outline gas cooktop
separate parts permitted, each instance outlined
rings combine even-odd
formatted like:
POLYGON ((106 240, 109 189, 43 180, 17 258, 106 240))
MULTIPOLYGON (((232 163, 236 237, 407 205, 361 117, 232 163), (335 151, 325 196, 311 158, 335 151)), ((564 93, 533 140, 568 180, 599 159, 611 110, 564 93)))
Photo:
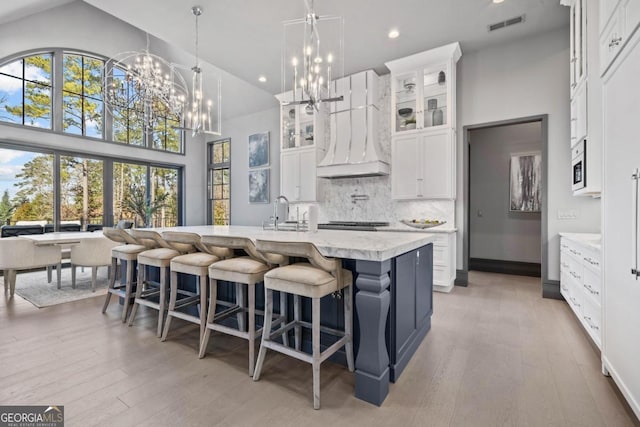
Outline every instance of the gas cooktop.
POLYGON ((388 226, 390 224, 387 222, 359 221, 329 221, 328 223, 322 224, 318 224, 319 229, 349 230, 366 231, 376 231, 378 227, 388 226))

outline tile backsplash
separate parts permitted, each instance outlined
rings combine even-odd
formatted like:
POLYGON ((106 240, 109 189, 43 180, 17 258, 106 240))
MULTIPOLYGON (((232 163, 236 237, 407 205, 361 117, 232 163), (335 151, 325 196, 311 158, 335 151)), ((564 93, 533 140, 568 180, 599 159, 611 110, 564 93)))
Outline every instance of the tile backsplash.
MULTIPOLYGON (((319 222, 325 222, 331 220, 364 221, 385 221, 393 224, 403 219, 435 219, 442 220, 454 227, 455 217, 455 200, 427 200, 395 201, 391 199, 391 176, 376 177, 347 178, 324 180, 319 187, 321 201, 317 203, 319 210, 319 222)), ((390 75, 380 77, 378 106, 380 110, 378 130, 379 153, 383 159, 390 159, 391 143, 391 122, 390 109, 391 105, 390 88, 390 75)), ((308 203, 292 204, 290 212, 295 220, 296 206, 299 207, 300 216, 308 207, 308 203)))

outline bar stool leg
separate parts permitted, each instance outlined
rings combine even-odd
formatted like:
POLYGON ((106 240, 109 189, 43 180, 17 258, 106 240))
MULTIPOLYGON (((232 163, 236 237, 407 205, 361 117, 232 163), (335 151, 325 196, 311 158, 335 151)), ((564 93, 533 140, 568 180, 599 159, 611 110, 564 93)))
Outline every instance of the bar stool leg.
MULTIPOLYGON (((244 285, 239 283, 235 283, 236 303, 239 308, 244 308, 244 285)), ((246 332, 245 317, 244 311, 240 310, 237 314, 238 329, 242 332, 246 332)))
MULTIPOLYGON (((280 316, 282 321, 281 326, 282 330, 286 326, 287 314, 287 294, 284 292, 279 292, 280 296, 280 316)), ((288 347, 289 345, 288 336, 288 332, 281 335, 282 339, 284 345, 288 347)))
MULTIPOLYGON (((262 344, 270 340, 269 338, 271 331, 273 312, 273 290, 269 289, 266 289, 265 296, 265 311, 263 328, 262 339, 262 344)), ((254 372, 253 378, 254 382, 259 380, 267 349, 265 345, 261 345, 257 361, 254 372)))
POLYGON ((127 263, 126 274, 125 295, 122 316, 122 322, 125 322, 129 313, 130 303, 131 296, 133 288, 133 276, 134 270, 133 261, 129 260, 127 263))
MULTIPOLYGON (((168 311, 174 311, 177 300, 177 287, 178 283, 177 276, 177 272, 171 271, 170 294, 170 300, 169 304, 168 311)), ((171 322, 173 317, 168 313, 164 326, 164 330, 162 333, 161 341, 166 341, 171 322)), ((161 278, 161 290, 160 294, 164 301, 163 292, 166 293, 166 289, 167 288, 163 289, 162 282, 162 275, 161 278)), ((160 312, 162 315, 164 308, 164 303, 160 312)))
POLYGON ((213 323, 215 316, 216 305, 217 297, 217 280, 210 278, 209 281, 209 296, 210 300, 206 320, 205 329, 204 333, 201 339, 200 345, 199 358, 203 358, 205 356, 208 343, 210 337, 211 331, 206 325, 213 323))
POLYGON ((96 287, 97 275, 97 268, 99 267, 93 266, 91 271, 92 277, 91 282, 92 288, 92 292, 95 292, 96 287))
POLYGON ((47 282, 50 283, 51 283, 52 279, 52 266, 48 266, 46 267, 47 273, 47 282))
POLYGON ((320 355, 320 298, 312 298, 312 357, 313 379, 313 391, 314 409, 320 409, 320 362, 321 364, 320 355))
POLYGON ((201 300, 199 309, 200 321, 200 329, 199 342, 201 342, 205 333, 207 318, 207 275, 203 275, 198 277, 198 283, 200 294, 200 298, 201 300))
POLYGON ((345 327, 345 334, 347 337, 345 347, 347 362, 349 372, 354 372, 354 363, 353 340, 353 308, 352 294, 353 290, 352 286, 347 286, 344 290, 344 297, 343 295, 344 303, 345 327))
POLYGON ((255 341, 256 337, 255 318, 255 285, 256 284, 252 283, 247 284, 248 292, 248 319, 249 351, 249 375, 252 376, 254 372, 255 366, 255 341))
MULTIPOLYGON (((137 283, 136 292, 135 298, 137 299, 141 297, 143 290, 144 286, 144 282, 146 278, 145 266, 139 264, 138 267, 137 283)), ((133 304, 132 310, 129 316, 128 326, 131 327, 135 318, 136 313, 140 303, 134 301, 134 306, 133 304)))
POLYGON ((295 335, 295 349, 300 352, 301 346, 301 327, 298 322, 300 321, 300 311, 301 297, 298 295, 294 295, 294 321, 296 322, 296 326, 294 327, 295 335))
POLYGON ((57 270, 56 275, 57 273, 57 288, 60 289, 61 287, 61 282, 62 264, 60 263, 58 263, 56 268, 57 270))
MULTIPOLYGON (((108 291, 115 288, 115 268, 112 268, 111 271, 112 274, 109 277, 109 284, 104 304, 103 303, 102 313, 104 314, 106 311, 110 302, 111 297, 112 293, 108 291)), ((114 257, 112 257, 112 267, 116 265, 118 260, 114 257)))

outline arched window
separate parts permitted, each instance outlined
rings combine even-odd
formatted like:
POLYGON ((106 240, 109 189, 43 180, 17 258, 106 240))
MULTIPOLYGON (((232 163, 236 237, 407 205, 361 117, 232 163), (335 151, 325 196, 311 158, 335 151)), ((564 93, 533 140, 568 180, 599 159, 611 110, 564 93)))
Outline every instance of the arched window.
MULTIPOLYGON (((156 108, 160 113, 152 129, 145 129, 142 123, 143 107, 135 106, 105 108, 103 96, 103 73, 106 59, 98 55, 53 48, 50 52, 31 54, 7 61, 0 60, 0 122, 38 127, 56 132, 133 145, 175 153, 183 153, 183 132, 178 129, 181 125, 180 117, 170 113, 169 109, 156 108)), ((113 78, 121 81, 125 96, 134 97, 136 88, 126 82, 124 69, 113 68, 113 78)))
POLYGON ((52 53, 42 53, 21 58, 0 66, 0 121, 48 129, 52 129, 52 53))

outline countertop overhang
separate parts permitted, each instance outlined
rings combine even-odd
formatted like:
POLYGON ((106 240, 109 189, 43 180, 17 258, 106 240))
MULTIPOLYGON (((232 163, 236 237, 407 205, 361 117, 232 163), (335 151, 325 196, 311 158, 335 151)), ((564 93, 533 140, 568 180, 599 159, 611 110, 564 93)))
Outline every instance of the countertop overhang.
POLYGON ((301 232, 264 230, 260 227, 242 226, 183 226, 179 227, 154 228, 150 229, 160 232, 165 231, 179 231, 195 233, 201 236, 214 235, 240 237, 248 238, 254 241, 258 239, 297 242, 312 242, 322 254, 328 257, 374 261, 384 261, 431 243, 435 242, 435 235, 430 233, 386 232, 382 233, 377 232, 330 230, 319 230, 315 232, 301 232))

